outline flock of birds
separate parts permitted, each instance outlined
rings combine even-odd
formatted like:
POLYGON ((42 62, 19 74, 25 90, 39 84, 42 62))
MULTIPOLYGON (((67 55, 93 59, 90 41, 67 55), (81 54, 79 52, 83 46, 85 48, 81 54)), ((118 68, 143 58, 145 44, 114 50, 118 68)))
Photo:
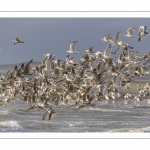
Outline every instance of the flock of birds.
MULTIPOLYGON (((133 47, 126 43, 120 40, 120 33, 119 31, 113 39, 110 34, 103 37, 103 41, 109 44, 103 52, 98 51, 94 52, 92 47, 86 50, 83 56, 81 57, 78 63, 74 58, 74 56, 70 56, 70 54, 76 54, 80 53, 76 49, 77 41, 73 41, 70 46, 70 50, 67 51, 68 53, 65 61, 59 60, 54 55, 50 54, 44 54, 44 59, 40 63, 35 66, 32 65, 33 59, 29 61, 25 66, 24 62, 20 67, 16 66, 13 70, 8 70, 5 74, 1 73, 0 78, 0 96, 2 100, 0 102, 0 106, 6 105, 14 100, 21 100, 28 104, 29 108, 26 110, 27 112, 33 109, 37 109, 39 112, 41 109, 45 109, 45 113, 43 115, 43 120, 47 118, 52 119, 57 113, 53 110, 55 106, 61 107, 64 105, 76 105, 78 110, 87 106, 94 107, 95 105, 95 101, 105 100, 108 101, 112 100, 123 99, 124 101, 136 98, 136 99, 140 101, 144 98, 147 98, 149 95, 150 87, 150 83, 145 84, 144 89, 140 89, 140 85, 136 85, 139 92, 136 96, 131 93, 125 93, 123 89, 130 89, 134 81, 134 76, 141 77, 146 74, 150 74, 148 67, 150 64, 146 62, 150 59, 150 52, 142 57, 140 57, 138 52, 132 51, 133 47), (121 51, 118 58, 114 57, 111 57, 111 55, 116 54, 119 50, 121 51), (112 51, 112 47, 115 47, 115 52, 112 51)), ((138 41, 140 42, 143 38, 150 35, 148 32, 149 28, 145 26, 139 26, 139 32, 138 41)), ((132 32, 138 28, 129 28, 125 37, 130 38, 135 38, 132 32)), ((25 43, 18 38, 12 41, 14 44, 25 43)))

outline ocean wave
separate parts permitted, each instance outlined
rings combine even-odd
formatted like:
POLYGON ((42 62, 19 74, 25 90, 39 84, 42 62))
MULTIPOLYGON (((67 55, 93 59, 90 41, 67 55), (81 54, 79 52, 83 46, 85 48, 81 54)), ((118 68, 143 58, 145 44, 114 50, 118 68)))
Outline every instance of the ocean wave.
POLYGON ((89 108, 83 108, 83 110, 90 110, 97 111, 110 112, 131 112, 129 110, 125 110, 115 109, 110 109, 96 108, 91 107, 89 108))
POLYGON ((23 129, 23 128, 17 121, 11 120, 8 120, 0 122, 0 131, 14 131, 23 129))
POLYGON ((120 129, 113 129, 107 132, 116 132, 114 133, 121 132, 128 132, 132 133, 133 131, 133 133, 137 132, 141 132, 140 129, 127 128, 124 128, 120 129))
POLYGON ((141 132, 139 133, 144 132, 149 133, 150 131, 150 125, 149 127, 139 128, 134 128, 136 129, 130 128, 117 129, 113 129, 108 132, 141 132))
POLYGON ((83 108, 83 110, 91 110, 96 111, 100 111, 100 108, 95 108, 92 107, 88 108, 83 108))
POLYGON ((8 112, 10 111, 0 111, 0 116, 5 116, 10 113, 8 112))

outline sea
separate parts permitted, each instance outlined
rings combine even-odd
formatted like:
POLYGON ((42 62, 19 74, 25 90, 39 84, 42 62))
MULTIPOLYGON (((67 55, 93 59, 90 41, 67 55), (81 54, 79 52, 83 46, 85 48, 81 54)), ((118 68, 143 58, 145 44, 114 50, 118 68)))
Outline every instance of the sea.
POLYGON ((49 121, 47 117, 45 120, 42 120, 43 114, 46 112, 43 109, 39 111, 35 109, 33 109, 27 112, 25 111, 29 108, 28 104, 21 100, 14 100, 8 104, 0 107, 0 132, 60 132, 71 132, 69 133, 78 132, 111 132, 115 133, 122 132, 139 132, 137 133, 146 132, 146 133, 150 132, 150 99, 146 99, 141 101, 135 99, 131 100, 102 100, 94 102, 96 104, 94 107, 88 106, 78 110, 78 106, 69 104, 65 105, 54 106, 53 109, 58 114, 49 121))

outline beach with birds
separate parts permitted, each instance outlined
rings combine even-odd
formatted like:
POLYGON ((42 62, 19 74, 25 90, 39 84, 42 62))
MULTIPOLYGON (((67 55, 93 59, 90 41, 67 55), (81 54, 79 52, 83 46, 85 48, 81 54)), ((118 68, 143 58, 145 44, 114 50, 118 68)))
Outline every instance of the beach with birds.
MULTIPOLYGON (((116 19, 119 23, 114 22, 108 26, 108 21, 112 22, 112 18, 108 19, 98 18, 94 20, 96 26, 98 22, 101 27, 89 25, 92 19, 54 19, 47 18, 39 25, 35 26, 40 19, 16 19, 20 25, 23 23, 29 25, 24 27, 16 33, 12 31, 7 33, 10 40, 6 41, 7 34, 4 42, 0 43, 1 52, 0 69, 0 132, 150 132, 150 48, 150 26, 146 18, 142 24, 142 21, 137 19, 133 22, 125 25, 121 20, 130 21, 132 19, 116 19), (76 23, 80 20, 85 27, 76 25, 76 23), (52 28, 58 34, 48 34, 52 28), (60 27, 59 22, 64 22, 63 27, 60 27), (50 28, 47 26, 51 24, 55 25, 50 28), (49 36, 52 40, 47 40, 49 36), (54 45, 59 46, 55 49, 54 45), (65 25, 67 20, 69 24, 65 25), (30 30, 31 36, 27 30, 30 30), (103 35, 101 32, 107 32, 103 35), (49 45, 54 47, 48 48, 49 45), (64 33, 63 36, 59 32, 64 33), (67 38, 68 42, 65 41, 67 38)), ((14 19, 6 19, 13 23, 14 19)), ((4 27, 9 31, 9 25, 4 27)), ((14 30, 17 31, 17 26, 14 30)))

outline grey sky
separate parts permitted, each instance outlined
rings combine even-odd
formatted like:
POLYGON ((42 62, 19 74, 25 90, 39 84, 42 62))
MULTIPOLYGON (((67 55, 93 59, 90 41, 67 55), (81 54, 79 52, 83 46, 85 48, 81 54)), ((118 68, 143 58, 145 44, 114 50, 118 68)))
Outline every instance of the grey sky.
MULTIPOLYGON (((108 44, 101 40, 104 36, 110 34, 114 37, 118 31, 121 31, 121 36, 120 40, 125 42, 134 47, 133 51, 138 51, 142 56, 150 51, 150 37, 146 37, 140 42, 138 42, 138 38, 128 38, 124 37, 126 30, 130 27, 137 27, 143 25, 150 26, 150 18, 0 18, 0 48, 2 49, 0 52, 0 64, 11 64, 21 62, 26 62, 32 59, 35 61, 42 61, 44 54, 49 53, 55 55, 59 59, 65 60, 67 53, 66 51, 69 50, 71 42, 74 41, 78 41, 77 48, 77 52, 78 50, 80 54, 74 55, 77 60, 81 57, 86 49, 93 46, 95 48, 92 50, 96 51, 100 50, 102 53, 108 44), (26 43, 20 44, 15 45, 10 41, 18 37, 26 43)), ((135 30, 134 33, 138 37, 138 30, 135 30)))

